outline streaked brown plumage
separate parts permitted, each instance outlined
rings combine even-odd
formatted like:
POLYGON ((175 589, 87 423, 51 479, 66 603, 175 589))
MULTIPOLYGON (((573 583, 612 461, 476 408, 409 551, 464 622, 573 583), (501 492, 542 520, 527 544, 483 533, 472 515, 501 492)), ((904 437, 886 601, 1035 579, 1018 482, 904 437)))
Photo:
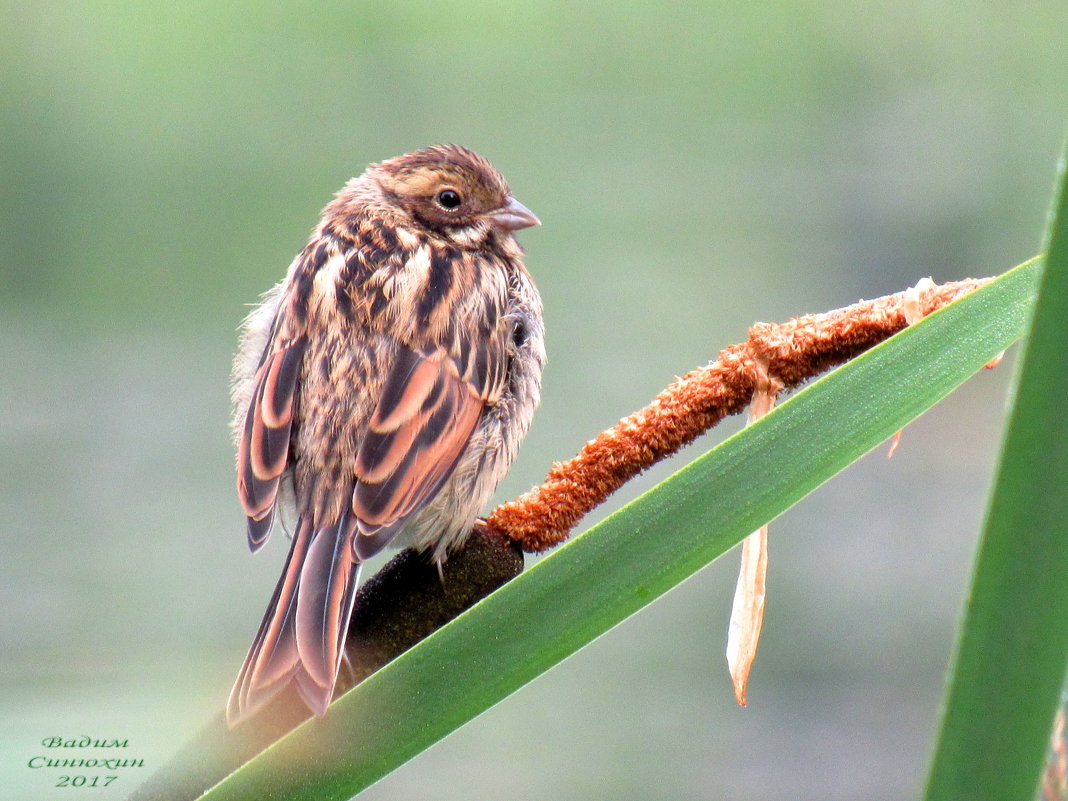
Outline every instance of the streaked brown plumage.
POLYGON ((372 166, 339 192, 286 276, 248 317, 234 371, 234 433, 238 448, 238 492, 247 515, 249 546, 256 551, 266 540, 280 506, 295 513, 293 544, 279 583, 229 699, 227 714, 230 725, 243 721, 291 682, 315 714, 323 715, 333 693, 361 562, 394 540, 429 550, 440 565, 450 546, 460 542, 513 459, 539 399, 544 354, 541 300, 524 266, 513 232, 539 221, 511 196, 506 182, 487 160, 464 148, 448 145, 428 148, 372 166))

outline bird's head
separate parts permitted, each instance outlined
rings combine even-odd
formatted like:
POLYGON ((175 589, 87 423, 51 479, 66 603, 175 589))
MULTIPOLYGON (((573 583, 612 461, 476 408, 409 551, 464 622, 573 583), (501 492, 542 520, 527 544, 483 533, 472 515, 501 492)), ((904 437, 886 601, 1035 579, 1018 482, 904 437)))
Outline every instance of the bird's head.
POLYGON ((494 237, 541 223, 536 216, 512 196, 505 180, 489 161, 462 146, 449 144, 426 148, 374 165, 367 174, 377 181, 387 199, 411 219, 414 224, 442 237, 462 248, 484 247, 494 237))

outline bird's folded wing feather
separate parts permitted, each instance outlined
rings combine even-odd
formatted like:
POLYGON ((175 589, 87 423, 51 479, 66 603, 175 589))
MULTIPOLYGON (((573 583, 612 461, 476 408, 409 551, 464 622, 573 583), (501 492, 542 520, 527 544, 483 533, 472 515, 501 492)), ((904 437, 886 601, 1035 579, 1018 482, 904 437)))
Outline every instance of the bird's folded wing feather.
POLYGON ((306 342, 305 337, 286 338, 277 334, 266 350, 260 366, 253 379, 253 388, 238 449, 238 494, 248 518, 248 539, 250 548, 256 550, 267 540, 274 514, 280 479, 287 465, 299 373, 306 342))
POLYGON ((356 541, 357 555, 363 558, 385 545, 408 518, 429 502, 454 470, 471 437, 485 408, 500 398, 505 376, 506 359, 503 338, 497 333, 490 340, 453 348, 451 355, 442 347, 414 348, 399 346, 357 455, 356 470, 357 483, 353 496, 353 508, 361 532, 356 541))

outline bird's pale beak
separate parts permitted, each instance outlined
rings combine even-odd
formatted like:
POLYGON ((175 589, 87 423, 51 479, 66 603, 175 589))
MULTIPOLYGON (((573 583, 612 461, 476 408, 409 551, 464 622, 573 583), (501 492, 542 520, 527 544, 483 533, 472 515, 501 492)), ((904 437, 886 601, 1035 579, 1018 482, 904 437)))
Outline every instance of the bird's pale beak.
POLYGON ((510 195, 506 205, 492 212, 488 216, 492 223, 507 230, 512 231, 541 224, 537 216, 520 202, 510 195))

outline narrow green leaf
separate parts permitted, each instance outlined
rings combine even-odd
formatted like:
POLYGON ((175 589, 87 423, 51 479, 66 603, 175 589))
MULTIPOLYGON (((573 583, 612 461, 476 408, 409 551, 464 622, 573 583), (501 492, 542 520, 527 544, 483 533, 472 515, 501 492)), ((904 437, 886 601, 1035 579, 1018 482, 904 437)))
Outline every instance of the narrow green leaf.
POLYGON ((356 687, 332 706, 327 717, 304 725, 205 794, 207 799, 347 799, 588 643, 725 552, 756 527, 772 519, 945 396, 1022 335, 1030 313, 1039 265, 1034 259, 912 327, 827 376, 552 554, 356 687))
POLYGON ((1017 389, 979 551, 966 615, 958 644, 949 696, 926 798, 1013 801, 1034 799, 1068 660, 1068 418, 1064 402, 1068 399, 1068 350, 1065 343, 1065 323, 1068 319, 1068 196, 1064 189, 1063 176, 1047 239, 1047 256, 1032 328, 1020 366, 1017 389))

